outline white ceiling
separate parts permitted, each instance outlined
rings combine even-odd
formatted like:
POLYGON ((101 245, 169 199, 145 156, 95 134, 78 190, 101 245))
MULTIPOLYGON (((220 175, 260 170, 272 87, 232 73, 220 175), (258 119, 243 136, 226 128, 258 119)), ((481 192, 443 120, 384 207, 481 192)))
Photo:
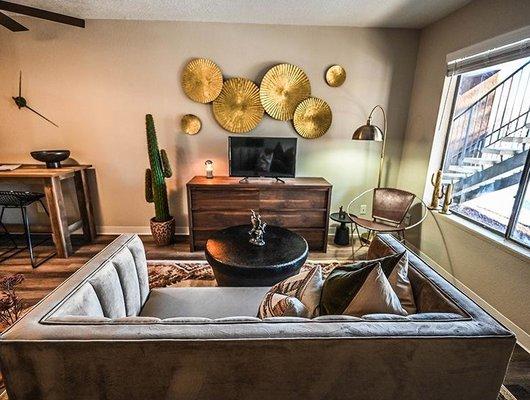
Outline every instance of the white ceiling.
POLYGON ((266 24, 338 26, 421 28, 440 19, 471 1, 472 0, 67 0, 11 0, 17 3, 45 9, 52 11, 87 19, 115 19, 220 22, 266 24))

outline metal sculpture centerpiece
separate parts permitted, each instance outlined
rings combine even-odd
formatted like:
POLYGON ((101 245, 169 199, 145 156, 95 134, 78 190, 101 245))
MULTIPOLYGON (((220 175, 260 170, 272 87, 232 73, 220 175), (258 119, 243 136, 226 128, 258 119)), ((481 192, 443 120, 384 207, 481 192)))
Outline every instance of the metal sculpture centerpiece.
POLYGON ((213 61, 203 58, 197 58, 190 61, 185 68, 182 77, 182 86, 185 93, 191 100, 201 103, 209 103, 216 99, 220 93, 223 86, 223 78, 221 70, 213 61))
POLYGON ((325 134, 331 125, 332 119, 332 114, 331 109, 325 101, 318 98, 310 97, 299 104, 296 109, 293 122, 295 129, 300 136, 309 139, 315 139, 325 134))
POLYGON ((258 86, 253 82, 244 78, 232 78, 224 82, 221 93, 213 103, 213 110, 214 116, 218 123, 227 131, 237 133, 245 133, 250 131, 256 127, 262 119, 264 114, 264 110, 260 102, 258 86))
POLYGON ((275 119, 284 121, 293 119, 296 107, 311 95, 311 88, 309 79, 302 69, 292 64, 280 64, 271 68, 265 75, 262 80, 260 87, 260 95, 261 103, 268 115, 275 119))
POLYGON ((250 243, 257 246, 265 246, 264 236, 265 230, 267 224, 261 220, 260 214, 251 209, 251 220, 252 228, 249 232, 250 239, 249 240, 250 243))

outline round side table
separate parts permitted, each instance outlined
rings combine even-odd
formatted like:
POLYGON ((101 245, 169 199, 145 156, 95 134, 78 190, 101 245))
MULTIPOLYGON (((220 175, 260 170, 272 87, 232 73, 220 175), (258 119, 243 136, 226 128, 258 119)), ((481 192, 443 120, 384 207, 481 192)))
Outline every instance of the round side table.
POLYGON ((257 246, 249 243, 249 237, 250 225, 240 225, 221 230, 213 234, 207 241, 205 251, 206 259, 211 266, 219 286, 271 286, 284 279, 298 273, 308 256, 308 244, 303 237, 292 231, 280 227, 268 225, 265 230, 264 239, 266 243, 262 246, 257 246))
POLYGON ((330 214, 330 219, 336 222, 338 222, 341 224, 336 229, 334 239, 334 243, 338 245, 345 246, 349 245, 350 241, 350 228, 345 224, 350 224, 353 222, 346 212, 342 213, 337 212, 330 214))

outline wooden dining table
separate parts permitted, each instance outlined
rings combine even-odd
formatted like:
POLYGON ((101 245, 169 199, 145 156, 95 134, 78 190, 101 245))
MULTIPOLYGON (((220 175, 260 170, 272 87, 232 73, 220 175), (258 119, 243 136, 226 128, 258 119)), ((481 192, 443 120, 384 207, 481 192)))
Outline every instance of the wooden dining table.
POLYGON ((57 251, 57 258, 67 258, 73 253, 70 233, 82 227, 83 234, 87 241, 92 242, 96 236, 96 231, 87 173, 94 168, 90 165, 64 165, 59 168, 47 168, 43 165, 23 164, 18 168, 11 171, 0 171, 0 182, 11 182, 39 184, 43 185, 50 221, 53 240, 57 251), (67 217, 63 191, 61 182, 67 179, 74 179, 76 197, 81 219, 69 225, 67 217))

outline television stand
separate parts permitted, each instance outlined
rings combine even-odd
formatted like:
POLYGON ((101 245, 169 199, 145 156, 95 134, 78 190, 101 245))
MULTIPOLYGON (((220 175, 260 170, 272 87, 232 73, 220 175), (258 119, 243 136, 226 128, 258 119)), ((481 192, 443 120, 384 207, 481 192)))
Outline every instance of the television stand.
POLYGON ((305 177, 291 178, 280 184, 273 179, 249 179, 244 183, 239 183, 241 177, 215 176, 212 180, 202 176, 196 176, 187 183, 189 235, 191 251, 203 250, 206 242, 216 231, 232 226, 250 224, 250 209, 259 212, 264 222, 294 231, 305 238, 311 250, 325 252, 327 241, 330 202, 332 186, 325 179, 317 177, 313 178, 305 177))
POLYGON ((285 185, 285 181, 282 179, 278 177, 275 177, 275 182, 280 183, 284 183, 285 185))
POLYGON ((239 183, 249 183, 249 178, 247 177, 245 177, 241 179, 240 178, 239 183))

